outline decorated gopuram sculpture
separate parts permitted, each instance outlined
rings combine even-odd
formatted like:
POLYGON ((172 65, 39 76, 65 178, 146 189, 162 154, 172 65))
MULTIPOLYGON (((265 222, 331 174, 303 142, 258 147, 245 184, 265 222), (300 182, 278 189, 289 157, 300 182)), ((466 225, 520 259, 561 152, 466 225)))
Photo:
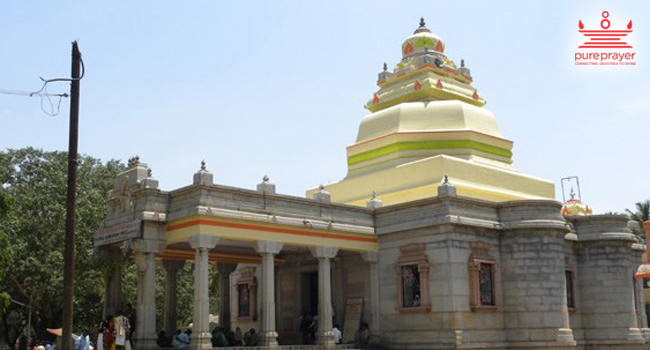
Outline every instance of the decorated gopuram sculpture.
MULTIPOLYGON (((494 116, 485 106, 486 102, 482 94, 472 86, 473 78, 463 59, 458 67, 445 53, 446 46, 443 40, 431 31, 422 18, 419 27, 401 45, 402 58, 392 71, 385 64, 378 77, 379 90, 371 95, 365 107, 371 112, 362 119, 355 144, 347 148, 348 174, 343 180, 325 186, 325 190, 331 194, 332 201, 356 205, 365 206, 375 189, 385 204, 394 204, 433 196, 442 182, 444 174, 448 174, 459 195, 499 202, 523 199, 554 199, 554 186, 552 182, 517 172, 512 163, 513 142, 502 136, 494 116)), ((307 190, 307 195, 310 199, 317 189, 307 190)))
POLYGON ((566 201, 563 205, 562 210, 562 215, 581 216, 592 215, 592 210, 589 206, 585 204, 579 199, 575 198, 576 194, 573 188, 571 188, 570 195, 570 199, 566 201))

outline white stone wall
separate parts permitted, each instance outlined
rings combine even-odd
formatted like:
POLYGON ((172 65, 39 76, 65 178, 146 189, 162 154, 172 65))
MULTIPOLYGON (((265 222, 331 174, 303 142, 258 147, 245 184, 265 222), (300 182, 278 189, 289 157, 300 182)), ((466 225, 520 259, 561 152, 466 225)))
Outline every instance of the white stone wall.
POLYGON ((503 302, 500 290, 500 270, 498 266, 495 272, 497 309, 486 312, 472 312, 469 302, 470 292, 468 263, 471 251, 470 244, 479 242, 491 245, 490 253, 498 262, 500 258, 497 231, 475 230, 450 226, 399 232, 381 237, 379 259, 381 293, 380 294, 381 311, 382 343, 395 347, 416 348, 443 348, 474 344, 502 343, 505 339, 503 329, 504 321, 500 306, 503 302), (419 312, 400 311, 398 302, 401 280, 396 270, 395 264, 401 253, 399 248, 411 244, 425 244, 425 251, 431 265, 429 280, 431 311, 419 312))

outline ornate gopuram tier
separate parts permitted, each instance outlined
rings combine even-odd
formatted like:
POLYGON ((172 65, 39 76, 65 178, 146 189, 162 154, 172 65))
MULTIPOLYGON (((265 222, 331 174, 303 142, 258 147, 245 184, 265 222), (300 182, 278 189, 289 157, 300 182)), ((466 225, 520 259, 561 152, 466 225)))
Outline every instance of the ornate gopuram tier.
MULTIPOLYGON (((501 135, 494 115, 484 107, 486 100, 472 85, 473 79, 463 59, 458 67, 445 53, 445 44, 441 38, 429 30, 422 19, 418 28, 402 45, 402 59, 391 72, 385 63, 377 83, 380 89, 371 96, 365 107, 371 112, 362 119, 355 144, 347 148, 348 174, 343 180, 325 186, 326 191, 330 193, 332 201, 363 206, 370 199, 374 189, 386 205, 394 204, 433 196, 446 173, 458 190, 459 195, 499 202, 523 199, 554 199, 554 187, 552 182, 517 172, 512 163, 512 142, 501 135)), ((317 189, 307 190, 307 196, 311 198, 317 189)))

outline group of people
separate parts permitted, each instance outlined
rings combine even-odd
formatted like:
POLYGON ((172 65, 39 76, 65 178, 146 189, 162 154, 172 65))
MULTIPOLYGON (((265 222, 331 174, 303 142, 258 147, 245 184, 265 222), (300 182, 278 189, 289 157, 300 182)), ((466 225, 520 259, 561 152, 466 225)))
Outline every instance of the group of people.
MULTIPOLYGON (((131 322, 127 316, 119 309, 116 316, 108 315, 104 321, 100 325, 98 329, 98 333, 96 345, 96 350, 132 350, 131 341, 133 333, 133 329, 131 326, 131 322)), ((77 340, 79 346, 76 347, 76 350, 89 350, 84 341, 77 340)), ((84 334, 87 334, 87 330, 84 330, 84 334)))
POLYGON ((28 344, 27 337, 23 336, 15 340, 14 349, 17 350, 29 350, 27 349, 36 350, 53 350, 54 346, 48 341, 42 341, 32 342, 31 348, 28 344))
POLYGON ((157 345, 161 348, 173 348, 182 349, 190 346, 190 338, 192 331, 191 329, 187 329, 184 333, 179 328, 173 337, 168 337, 165 330, 163 330, 158 333, 157 341, 157 345))
MULTIPOLYGON (((299 329, 300 331, 300 344, 307 345, 315 344, 316 340, 316 334, 318 318, 307 314, 301 317, 299 329)), ((355 337, 355 344, 362 346, 367 345, 369 342, 370 335, 369 328, 367 323, 363 323, 359 329, 355 337)), ((334 323, 332 331, 335 343, 340 345, 342 342, 342 332, 338 323, 334 323)))
MULTIPOLYGON (((131 304, 127 304, 124 312, 118 310, 115 317, 108 315, 100 324, 97 330, 97 335, 96 342, 92 342, 90 334, 88 329, 83 329, 79 335, 73 335, 74 339, 74 346, 75 350, 131 350, 131 341, 134 330, 131 326, 135 321, 135 314, 131 304)), ((28 346, 26 337, 24 336, 16 340, 15 346, 15 350, 54 350, 56 346, 48 342, 33 342, 32 346, 28 346)))
MULTIPOLYGON (((222 327, 215 327, 212 332, 212 337, 211 341, 213 347, 244 346, 257 346, 257 334, 254 328, 251 328, 248 332, 242 333, 240 327, 236 327, 236 331, 232 332, 222 327)), ((157 344, 160 348, 168 348, 183 349, 189 347, 191 343, 191 338, 192 330, 188 329, 183 332, 179 329, 178 329, 173 337, 168 337, 165 331, 163 330, 158 333, 157 344)))
POLYGON ((257 335, 256 330, 253 328, 243 334, 240 327, 236 327, 234 332, 229 331, 229 330, 222 327, 215 327, 212 332, 212 343, 213 347, 242 346, 257 346, 257 335))
MULTIPOLYGON (((370 336, 369 328, 367 323, 362 323, 356 335, 354 343, 355 343, 357 347, 363 348, 369 344, 370 336)), ((334 324, 332 333, 333 331, 334 340, 336 344, 342 344, 342 333, 338 324, 334 324)))
MULTIPOLYGON (((256 330, 252 328, 248 331, 243 333, 240 327, 236 327, 234 332, 222 327, 217 326, 213 330, 211 339, 213 347, 246 346, 257 346, 258 342, 256 330)), ((158 333, 157 345, 161 348, 169 348, 182 349, 190 347, 192 330, 188 329, 182 332, 179 328, 173 337, 168 337, 164 329, 158 333)), ((316 321, 311 317, 307 317, 302 318, 300 327, 302 344, 315 344, 316 321)), ((363 323, 357 333, 355 338, 355 342, 358 346, 363 347, 368 345, 370 336, 368 324, 363 323)), ((333 329, 334 340, 336 344, 342 344, 342 333, 338 324, 334 324, 333 329)))

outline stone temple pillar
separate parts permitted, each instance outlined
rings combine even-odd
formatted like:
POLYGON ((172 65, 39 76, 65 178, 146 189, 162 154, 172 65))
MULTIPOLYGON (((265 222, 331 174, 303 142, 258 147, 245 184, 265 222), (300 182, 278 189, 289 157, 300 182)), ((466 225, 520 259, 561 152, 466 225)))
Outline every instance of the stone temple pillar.
POLYGON ((276 331, 275 318, 275 296, 274 255, 281 251, 283 244, 278 242, 264 241, 256 241, 255 250, 262 255, 262 286, 261 290, 262 306, 262 311, 261 328, 259 346, 272 347, 278 346, 277 339, 278 335, 276 331))
POLYGON ((338 248, 322 246, 312 247, 311 251, 314 257, 318 259, 318 312, 318 321, 317 344, 329 347, 333 347, 335 343, 334 340, 332 320, 333 314, 331 291, 331 278, 330 259, 334 258, 338 252, 338 248))
POLYGON ((140 350, 153 349, 157 348, 156 319, 155 287, 156 269, 156 255, 160 250, 159 242, 147 240, 137 240, 133 242, 133 255, 138 271, 138 297, 136 309, 136 329, 134 337, 134 347, 140 350))
POLYGON ((164 327, 168 337, 174 336, 177 326, 178 313, 177 312, 177 275, 179 270, 183 268, 185 261, 183 260, 174 260, 164 259, 162 262, 166 275, 164 295, 164 327))
MULTIPOLYGON (((117 311, 121 308, 122 299, 121 276, 122 271, 120 265, 116 264, 114 269, 113 269, 104 275, 105 289, 105 294, 103 313, 104 318, 108 315, 115 315, 117 311)), ((103 259, 117 259, 116 256, 120 258, 122 254, 117 247, 104 247, 101 254, 103 259)))
POLYGON ((189 242, 191 246, 195 251, 194 282, 194 302, 193 325, 193 330, 191 342, 192 349, 212 349, 211 336, 209 326, 209 251, 217 245, 218 237, 199 235, 190 238, 189 242))
POLYGON ((231 330, 231 321, 230 298, 230 274, 236 269, 237 265, 236 263, 229 263, 217 262, 216 267, 219 273, 219 292, 218 296, 219 304, 219 325, 227 330, 231 330))
POLYGON ((370 293, 370 311, 371 315, 370 330, 370 342, 373 344, 379 344, 381 332, 380 329, 380 310, 379 295, 380 287, 379 283, 378 252, 363 252, 362 255, 364 259, 368 264, 369 270, 369 284, 368 288, 370 293))
POLYGON ((634 287, 633 276, 636 267, 630 266, 631 248, 635 238, 627 225, 628 220, 625 216, 609 215, 595 215, 583 217, 575 217, 571 219, 582 247, 578 257, 578 270, 579 288, 577 294, 580 298, 581 311, 583 319, 585 340, 590 344, 597 345, 608 345, 613 349, 618 344, 638 343, 643 342, 643 336, 638 326, 634 302, 634 287))
POLYGON ((512 348, 533 347, 543 343, 558 347, 575 347, 572 329, 570 329, 566 296, 564 238, 569 229, 560 213, 561 204, 551 201, 519 201, 499 204, 499 216, 504 228, 501 238, 501 262, 500 266, 502 282, 503 308, 507 341, 512 348))

